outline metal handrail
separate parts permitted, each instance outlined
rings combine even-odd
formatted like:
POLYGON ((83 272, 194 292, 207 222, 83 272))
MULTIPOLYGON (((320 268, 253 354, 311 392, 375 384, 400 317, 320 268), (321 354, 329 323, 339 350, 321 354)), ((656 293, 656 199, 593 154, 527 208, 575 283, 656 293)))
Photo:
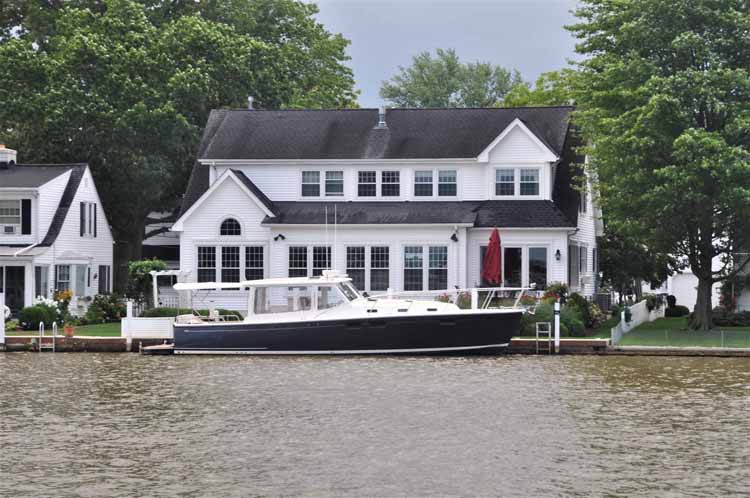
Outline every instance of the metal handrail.
POLYGON ((478 309, 487 309, 491 303, 500 293, 509 292, 518 292, 514 304, 511 308, 518 308, 521 299, 524 295, 526 291, 532 291, 539 292, 536 288, 528 287, 476 287, 474 288, 459 288, 440 290, 408 291, 402 291, 390 292, 368 296, 372 299, 383 299, 407 296, 430 297, 434 296, 453 295, 457 297, 461 294, 468 294, 472 296, 472 310, 475 302, 478 309), (486 292, 480 307, 478 300, 480 292, 486 292))

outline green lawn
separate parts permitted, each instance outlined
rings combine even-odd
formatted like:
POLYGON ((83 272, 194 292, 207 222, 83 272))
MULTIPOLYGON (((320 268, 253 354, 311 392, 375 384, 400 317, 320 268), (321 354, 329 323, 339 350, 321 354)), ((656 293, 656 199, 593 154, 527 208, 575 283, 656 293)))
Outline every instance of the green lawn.
POLYGON ((687 317, 679 318, 663 318, 643 324, 623 336, 618 345, 629 346, 702 347, 727 347, 750 348, 750 327, 724 327, 705 332, 689 330, 687 326, 687 317))
MULTIPOLYGON (((74 335, 79 336, 119 337, 121 335, 119 322, 112 322, 114 323, 98 324, 75 327, 74 335)), ((6 335, 10 336, 29 335, 38 335, 38 331, 7 331, 6 335)), ((47 330, 45 335, 51 335, 51 331, 47 330)), ((59 336, 63 334, 62 328, 59 332, 59 336)))

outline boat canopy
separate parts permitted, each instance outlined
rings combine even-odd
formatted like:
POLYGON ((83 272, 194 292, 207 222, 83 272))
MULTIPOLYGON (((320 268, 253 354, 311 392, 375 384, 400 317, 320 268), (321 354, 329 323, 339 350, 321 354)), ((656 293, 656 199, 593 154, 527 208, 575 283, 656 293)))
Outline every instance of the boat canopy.
POLYGON ((249 287, 285 287, 322 286, 320 285, 331 286, 347 282, 351 282, 351 278, 345 275, 341 275, 334 272, 324 272, 324 275, 313 277, 297 277, 275 278, 245 281, 233 283, 213 282, 187 283, 178 283, 173 286, 176 291, 188 290, 239 289, 249 287))

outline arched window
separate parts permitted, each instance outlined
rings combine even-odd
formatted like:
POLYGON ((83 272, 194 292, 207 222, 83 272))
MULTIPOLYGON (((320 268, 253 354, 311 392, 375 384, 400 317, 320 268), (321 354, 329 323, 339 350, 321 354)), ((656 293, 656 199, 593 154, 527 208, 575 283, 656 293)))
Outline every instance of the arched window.
POLYGON ((220 227, 220 235, 224 236, 227 235, 232 236, 236 236, 241 235, 241 227, 239 223, 236 219, 232 218, 228 218, 223 221, 220 227))

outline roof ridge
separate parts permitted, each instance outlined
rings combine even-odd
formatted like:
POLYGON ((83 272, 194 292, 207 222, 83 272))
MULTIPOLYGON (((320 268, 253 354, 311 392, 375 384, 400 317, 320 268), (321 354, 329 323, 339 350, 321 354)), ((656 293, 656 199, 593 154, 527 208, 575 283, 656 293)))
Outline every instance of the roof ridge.
POLYGON ((88 163, 84 162, 77 162, 75 163, 17 163, 15 167, 71 167, 71 168, 75 167, 88 166, 88 163))
MULTIPOLYGON (((536 105, 532 106, 512 106, 484 107, 390 107, 386 106, 387 111, 449 111, 486 110, 507 110, 540 109, 574 109, 575 105, 536 105)), ((239 112, 338 112, 352 112, 359 111, 378 112, 379 108, 369 108, 305 108, 293 109, 289 108, 281 109, 248 109, 244 108, 224 109, 212 109, 212 111, 239 112)))

